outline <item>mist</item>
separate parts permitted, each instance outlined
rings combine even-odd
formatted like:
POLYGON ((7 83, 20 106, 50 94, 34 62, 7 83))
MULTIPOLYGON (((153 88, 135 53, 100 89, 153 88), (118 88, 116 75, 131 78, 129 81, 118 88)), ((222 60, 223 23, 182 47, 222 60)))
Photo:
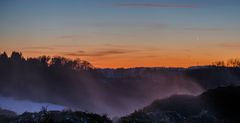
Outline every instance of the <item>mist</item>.
POLYGON ((118 116, 122 116, 130 113, 150 103, 154 100, 168 97, 172 95, 198 95, 204 91, 205 89, 213 87, 218 84, 229 84, 226 80, 239 80, 235 77, 236 71, 231 73, 228 69, 226 76, 232 76, 227 78, 215 77, 220 75, 218 71, 222 72, 221 68, 199 68, 195 69, 179 68, 140 68, 118 69, 101 69, 95 68, 89 63, 85 61, 75 61, 60 57, 49 58, 45 57, 26 59, 19 53, 15 52, 9 57, 7 57, 2 54, 0 58, 0 96, 9 97, 14 97, 20 100, 30 100, 33 102, 49 103, 62 106, 74 110, 80 110, 102 114, 106 114, 111 117, 118 116), (198 70, 208 70, 205 74, 207 79, 203 82, 197 77, 202 75, 198 70), (216 84, 210 77, 223 80, 216 84), (207 81, 212 81, 211 85, 206 85, 207 81), (209 73, 215 73, 213 74, 207 74, 209 73))
MULTIPOLYGON (((203 92, 203 88, 195 82, 189 78, 184 76, 179 73, 155 74, 145 72, 141 76, 114 78, 105 78, 103 73, 103 78, 99 78, 90 74, 90 73, 81 74, 79 81, 75 81, 75 76, 65 74, 66 77, 73 76, 66 80, 66 83, 56 83, 53 88, 51 82, 45 82, 46 78, 43 78, 39 75, 34 75, 35 80, 34 84, 24 84, 24 89, 15 89, 19 87, 14 85, 7 85, 10 86, 4 93, 6 97, 6 95, 18 97, 18 98, 31 100, 35 102, 45 102, 57 104, 66 106, 70 109, 77 110, 81 110, 91 112, 95 112, 101 114, 107 114, 110 116, 122 116, 132 112, 133 111, 148 104, 156 99, 160 99, 168 97, 172 95, 177 94, 197 95, 203 92)), ((20 81, 16 78, 11 78, 20 83, 25 83, 20 81)), ((118 75, 116 73, 113 77, 118 75)))
POLYGON ((16 112, 17 114, 21 114, 25 112, 39 112, 43 107, 48 109, 49 110, 65 110, 66 108, 66 107, 58 105, 47 103, 40 103, 34 102, 27 100, 18 100, 17 98, 9 97, 0 97, 0 107, 4 107, 4 109, 10 110, 16 112))

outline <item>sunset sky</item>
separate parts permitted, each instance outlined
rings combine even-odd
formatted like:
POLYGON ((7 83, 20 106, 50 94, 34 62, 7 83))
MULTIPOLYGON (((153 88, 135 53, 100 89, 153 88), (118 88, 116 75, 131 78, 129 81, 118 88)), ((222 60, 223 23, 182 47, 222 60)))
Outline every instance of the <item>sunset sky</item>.
POLYGON ((231 58, 240 58, 240 0, 0 0, 0 52, 6 51, 8 53, 15 51, 21 51, 25 57, 30 57, 44 55, 54 56, 58 55, 70 58, 79 58, 90 61, 94 66, 103 68, 108 67, 128 67, 151 66, 161 66, 184 67, 195 65, 200 65, 209 64, 217 60, 227 60, 231 58))

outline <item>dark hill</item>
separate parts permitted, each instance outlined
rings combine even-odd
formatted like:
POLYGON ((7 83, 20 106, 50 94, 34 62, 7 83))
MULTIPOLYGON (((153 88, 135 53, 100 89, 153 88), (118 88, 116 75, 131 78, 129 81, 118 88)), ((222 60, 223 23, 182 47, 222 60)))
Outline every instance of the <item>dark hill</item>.
POLYGON ((222 119, 226 119, 240 122, 240 87, 228 86, 230 87, 220 87, 216 89, 212 89, 206 92, 205 92, 199 96, 200 99, 205 101, 206 105, 207 108, 208 106, 209 111, 214 112, 216 116, 222 119))
POLYGON ((9 117, 13 116, 16 116, 16 113, 12 111, 0 108, 0 116, 11 116, 9 117))
POLYGON ((133 122, 138 123, 146 123, 144 122, 153 123, 210 123, 240 123, 240 87, 229 86, 227 87, 221 87, 214 89, 209 90, 196 97, 183 95, 179 96, 176 95, 162 100, 155 100, 152 104, 125 117, 120 118, 119 123, 129 123, 133 122))
POLYGON ((167 111, 172 111, 177 112, 184 116, 195 115, 197 115, 203 108, 203 102, 199 98, 187 95, 175 95, 166 99, 160 100, 155 100, 152 104, 148 106, 143 109, 144 112, 150 112, 167 111))

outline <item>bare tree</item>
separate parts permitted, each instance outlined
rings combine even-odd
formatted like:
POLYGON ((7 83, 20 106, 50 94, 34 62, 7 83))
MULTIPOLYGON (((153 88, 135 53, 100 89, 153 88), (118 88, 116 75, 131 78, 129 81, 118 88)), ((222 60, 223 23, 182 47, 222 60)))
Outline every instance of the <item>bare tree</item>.
POLYGON ((228 59, 227 66, 234 67, 240 67, 240 60, 236 58, 235 59, 231 59, 229 61, 228 59))

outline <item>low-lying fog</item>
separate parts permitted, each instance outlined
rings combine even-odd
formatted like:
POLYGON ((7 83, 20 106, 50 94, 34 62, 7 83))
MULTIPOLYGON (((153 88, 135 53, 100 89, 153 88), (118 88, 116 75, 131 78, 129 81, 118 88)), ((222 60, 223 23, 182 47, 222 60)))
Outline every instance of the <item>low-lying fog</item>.
POLYGON ((27 111, 28 112, 38 112, 43 108, 41 107, 45 107, 49 110, 62 110, 67 109, 63 106, 47 103, 43 103, 33 102, 29 100, 21 100, 11 97, 0 97, 0 108, 1 108, 13 111, 17 113, 17 114, 21 114, 27 111))
POLYGON ((62 109, 66 107, 70 109, 77 110, 99 113, 100 114, 106 114, 111 117, 116 116, 122 116, 132 112, 149 104, 156 99, 160 99, 176 94, 184 94, 197 95, 204 91, 197 83, 190 79, 182 76, 168 74, 164 75, 145 74, 144 77, 138 78, 124 78, 106 78, 108 79, 97 78, 88 74, 86 75, 82 75, 80 81, 67 81, 63 83, 49 82, 51 83, 42 82, 43 78, 39 79, 33 84, 29 84, 25 87, 21 89, 18 86, 14 87, 8 87, 8 91, 12 96, 19 97, 25 101, 17 101, 12 98, 5 98, 1 97, 0 107, 10 109, 19 113, 26 111, 39 111, 42 106, 48 106, 48 110, 57 109, 62 109), (46 103, 32 103, 34 102, 48 102, 46 103), (33 102, 27 100, 32 100, 33 102), (57 104, 59 105, 52 105, 57 104))

